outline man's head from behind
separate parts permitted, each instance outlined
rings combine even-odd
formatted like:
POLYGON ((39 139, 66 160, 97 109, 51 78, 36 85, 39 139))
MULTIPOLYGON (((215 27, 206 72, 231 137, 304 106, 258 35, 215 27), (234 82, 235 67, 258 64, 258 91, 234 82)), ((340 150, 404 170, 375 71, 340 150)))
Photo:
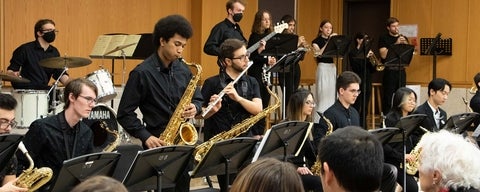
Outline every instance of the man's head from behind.
POLYGON ((319 145, 319 156, 322 165, 321 172, 321 178, 323 187, 325 192, 334 191, 374 191, 379 189, 383 170, 383 149, 380 142, 371 134, 359 127, 349 126, 341 129, 338 129, 328 136, 323 139, 319 145))
POLYGON ((12 128, 16 125, 15 118, 15 108, 17 104, 17 102, 13 96, 9 94, 4 94, 0 93, 0 134, 9 133, 12 128))

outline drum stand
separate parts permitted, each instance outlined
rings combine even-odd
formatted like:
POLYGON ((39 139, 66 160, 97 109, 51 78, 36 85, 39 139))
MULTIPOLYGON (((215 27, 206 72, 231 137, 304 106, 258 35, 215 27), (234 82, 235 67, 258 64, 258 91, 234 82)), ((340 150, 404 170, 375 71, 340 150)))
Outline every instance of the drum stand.
MULTIPOLYGON (((68 67, 66 66, 64 66, 64 69, 60 75, 56 80, 52 87, 50 89, 47 94, 47 100, 50 100, 50 93, 58 87, 58 83, 61 77, 68 71, 68 67)), ((53 97, 52 100, 51 104, 52 112, 54 115, 58 112, 56 112, 56 108, 58 104, 58 102, 56 100, 56 93, 53 93, 52 96, 53 97)), ((63 99, 67 99, 69 98, 65 98, 63 99)))

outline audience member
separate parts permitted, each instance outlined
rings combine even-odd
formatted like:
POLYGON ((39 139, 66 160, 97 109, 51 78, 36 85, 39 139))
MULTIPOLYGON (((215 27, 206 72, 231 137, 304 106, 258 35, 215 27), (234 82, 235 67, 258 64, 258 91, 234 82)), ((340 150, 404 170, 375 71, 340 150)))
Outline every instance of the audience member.
POLYGON ((425 135, 418 144, 421 149, 419 163, 419 179, 421 190, 425 192, 478 192, 480 188, 480 165, 478 161, 480 158, 480 151, 477 145, 466 140, 460 135, 443 130, 425 135))
POLYGON ((128 192, 128 191, 124 185, 120 182, 110 177, 104 176, 93 176, 82 182, 72 189, 71 192, 128 192))
POLYGON ((234 182, 229 192, 304 192, 302 182, 293 165, 287 162, 283 162, 273 158, 265 158, 257 161, 249 165, 240 172, 234 182))

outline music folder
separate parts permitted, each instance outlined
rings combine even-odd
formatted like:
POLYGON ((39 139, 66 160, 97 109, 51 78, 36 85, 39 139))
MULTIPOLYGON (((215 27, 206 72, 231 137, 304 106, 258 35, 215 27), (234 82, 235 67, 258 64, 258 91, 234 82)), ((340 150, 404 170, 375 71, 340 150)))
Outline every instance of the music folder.
POLYGON ((442 128, 443 129, 459 134, 460 134, 467 130, 477 118, 480 118, 480 114, 475 112, 472 112, 468 113, 464 113, 453 115, 448 119, 446 123, 442 128))
POLYGON ((304 144, 310 133, 314 123, 307 122, 293 121, 289 121, 274 125, 271 129, 267 130, 252 160, 253 163, 261 157, 272 157, 285 160, 288 158, 294 156, 298 156, 304 144))
POLYGON ((10 160, 11 160, 17 149, 19 144, 21 141, 23 137, 23 135, 17 134, 3 134, 5 135, 0 135, 0 168, 5 168, 10 160))
POLYGON ((405 117, 403 117, 399 120, 395 126, 395 127, 400 128, 401 132, 395 135, 391 138, 390 142, 394 143, 397 142, 403 142, 404 138, 406 138, 424 121, 427 116, 428 115, 422 114, 413 114, 405 117), (405 135, 402 134, 405 133, 405 135))
POLYGON ((370 130, 369 131, 369 132, 377 137, 377 138, 382 144, 383 145, 389 142, 394 136, 396 134, 400 132, 400 130, 399 128, 391 127, 387 127, 385 128, 381 128, 370 130))
POLYGON ((404 66, 408 66, 410 63, 413 57, 414 47, 413 45, 405 44, 396 44, 391 46, 388 50, 387 55, 385 61, 385 66, 398 67, 404 66))

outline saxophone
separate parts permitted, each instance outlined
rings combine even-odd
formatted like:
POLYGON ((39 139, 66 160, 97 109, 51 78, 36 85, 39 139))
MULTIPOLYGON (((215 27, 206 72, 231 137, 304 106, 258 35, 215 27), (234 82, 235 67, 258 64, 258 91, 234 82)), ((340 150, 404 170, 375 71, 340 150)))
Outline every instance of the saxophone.
MULTIPOLYGON (((310 169, 314 176, 320 176, 321 172, 321 161, 318 154, 317 154, 315 163, 314 163, 310 169)), ((322 119, 324 119, 328 127, 327 131, 325 136, 326 136, 330 135, 333 131, 333 125, 329 119, 327 118, 322 114, 321 115, 322 119)))
POLYGON ((120 137, 118 131, 109 129, 105 121, 101 121, 100 124, 101 128, 103 129, 114 136, 115 140, 107 145, 103 150, 103 152, 111 152, 115 150, 120 143, 121 138, 120 137))
POLYGON ((230 130, 221 132, 213 137, 207 141, 201 144, 196 147, 193 154, 196 161, 199 162, 203 159, 214 143, 224 140, 234 138, 249 130, 249 128, 255 124, 256 122, 265 117, 272 111, 276 110, 280 105, 280 101, 277 95, 270 90, 269 86, 266 86, 268 93, 277 101, 272 105, 270 105, 265 109, 256 115, 246 119, 239 123, 233 126, 230 130))
MULTIPOLYGON (((413 156, 414 160, 409 162, 406 162, 405 167, 407 174, 411 175, 415 175, 418 170, 419 164, 419 156, 422 150, 422 149, 418 144, 419 143, 421 142, 421 138, 420 140, 412 150, 409 154, 413 156)), ((418 127, 424 131, 425 131, 425 134, 423 135, 430 134, 431 132, 424 128, 420 126, 418 127)), ((400 168, 402 168, 402 165, 400 165, 400 168)), ((422 137, 423 139, 423 136, 422 137)))
POLYGON ((174 112, 172 115, 170 120, 165 129, 161 134, 159 138, 163 140, 167 145, 195 145, 198 139, 198 134, 194 125, 186 121, 182 116, 184 110, 184 106, 190 103, 196 89, 197 83, 200 79, 202 71, 202 67, 198 64, 192 63, 188 63, 181 57, 181 61, 185 63, 189 66, 193 66, 196 67, 197 72, 192 78, 189 83, 174 112))
POLYGON ((28 192, 32 192, 35 191, 45 184, 52 178, 53 174, 53 170, 47 167, 38 168, 34 168, 34 163, 31 157, 25 147, 23 143, 24 142, 21 142, 18 147, 27 158, 30 164, 29 168, 21 173, 14 184, 16 186, 23 188, 28 188, 28 192))

